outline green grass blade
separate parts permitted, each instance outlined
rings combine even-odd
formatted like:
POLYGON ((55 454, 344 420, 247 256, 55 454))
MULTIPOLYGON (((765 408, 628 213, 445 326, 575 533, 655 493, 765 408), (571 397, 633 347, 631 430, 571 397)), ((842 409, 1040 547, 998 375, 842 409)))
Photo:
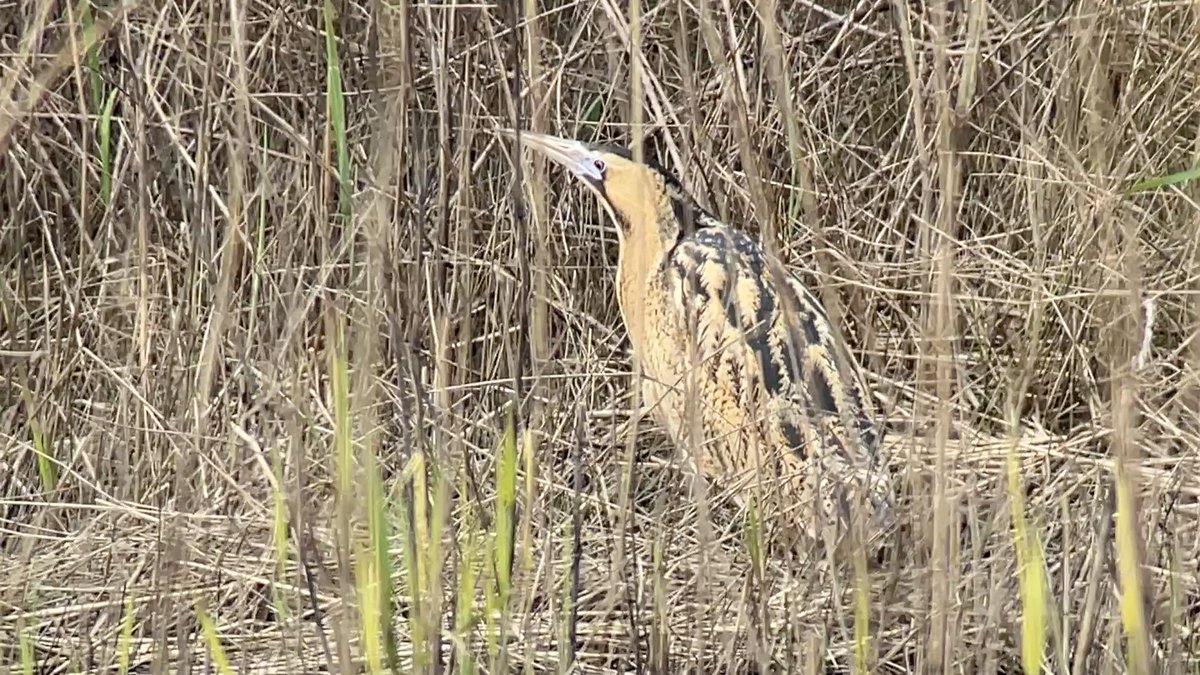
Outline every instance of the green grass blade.
POLYGON ((19 632, 19 643, 22 672, 25 675, 34 675, 36 661, 34 643, 29 634, 29 630, 22 626, 19 632))
POLYGON ((128 672, 131 659, 132 645, 132 634, 135 616, 134 607, 134 591, 127 591, 125 598, 124 609, 122 618, 120 639, 118 645, 118 674, 124 675, 128 672))
POLYGON ((496 470, 496 510, 494 540, 494 557, 500 604, 506 606, 511 586, 511 579, 515 542, 515 502, 518 454, 514 420, 511 411, 507 418, 505 433, 501 445, 496 470))
POLYGON ((233 671, 213 622, 201 606, 197 604, 195 608, 195 612, 197 619, 201 625, 202 632, 216 671, 222 675, 232 675, 233 671))
POLYGON ((392 619, 392 607, 393 589, 391 581, 393 571, 389 548, 390 534, 387 505, 377 458, 364 449, 363 463, 366 471, 366 487, 369 553, 372 558, 373 586, 374 597, 371 612, 378 617, 373 632, 375 642, 381 635, 384 641, 382 647, 374 645, 375 650, 382 648, 383 653, 377 656, 381 670, 384 656, 393 670, 398 669, 398 657, 394 637, 394 623, 392 619))
POLYGON ((1019 466, 1015 442, 1010 445, 1007 458, 1008 487, 1012 512, 1014 538, 1017 560, 1022 618, 1021 649, 1023 671, 1028 674, 1039 673, 1044 654, 1047 628, 1046 624, 1047 584, 1044 573, 1043 552, 1035 534, 1031 533, 1025 515, 1024 494, 1021 485, 1019 466))
POLYGON ((272 495, 272 540, 276 561, 276 578, 273 584, 273 603, 277 612, 282 617, 289 616, 288 606, 278 585, 286 578, 289 557, 288 548, 288 534, 287 505, 283 490, 284 476, 281 457, 278 448, 271 447, 271 462, 274 479, 271 489, 272 495))
POLYGON ((27 426, 35 455, 35 459, 43 491, 48 493, 53 491, 57 486, 58 482, 57 469, 54 457, 52 440, 41 423, 35 409, 31 395, 26 391, 22 395, 27 411, 27 426))
POLYGON ((854 583, 853 587, 854 609, 854 673, 861 675, 865 675, 870 672, 869 668, 871 657, 870 649, 871 645, 870 634, 870 580, 867 573, 866 552, 865 547, 860 544, 853 553, 854 557, 854 583))
POLYGON ((379 572, 376 554, 367 546, 358 546, 356 552, 356 589, 360 605, 361 637, 368 672, 374 674, 383 672, 383 651, 380 637, 381 597, 379 591, 379 572))
MULTIPOLYGON (((93 111, 100 109, 103 101, 103 81, 100 73, 98 47, 94 44, 86 51, 85 62, 89 75, 90 97, 93 111)), ((94 31, 94 18, 90 0, 79 0, 78 9, 84 36, 88 35, 94 31)))
MULTIPOLYGON (((516 486, 517 481, 518 451, 513 412, 510 410, 506 416, 505 430, 499 450, 495 472, 496 494, 492 555, 492 568, 494 576, 494 585, 487 596, 488 636, 489 652, 493 659, 498 656, 508 614, 509 601, 511 597, 513 562, 515 552, 516 486)), ((495 671, 500 667, 493 661, 490 670, 495 671)))
MULTIPOLYGON (((468 636, 478 620, 474 610, 474 601, 477 585, 477 571, 482 560, 480 540, 480 533, 473 519, 466 519, 460 526, 459 531, 464 538, 461 548, 458 585, 456 592, 455 646, 460 674, 475 673, 475 665, 468 636)), ((467 494, 465 476, 462 482, 462 494, 467 494)))
POLYGON ((324 0, 323 12, 327 66, 327 100, 329 120, 332 126, 335 146, 339 191, 339 207, 346 224, 349 225, 352 212, 350 185, 350 171, 349 152, 347 142, 347 124, 344 93, 337 44, 337 35, 335 23, 335 10, 332 0, 324 0))
POLYGON ((1137 182, 1129 189, 1129 193, 1136 193, 1154 190, 1164 187, 1179 185, 1195 180, 1200 179, 1200 165, 1189 169, 1169 174, 1143 179, 1137 182))
POLYGON ((112 120, 117 90, 112 89, 104 102, 99 127, 99 152, 101 175, 100 195, 103 206, 107 209, 111 200, 111 189, 113 172, 112 161, 112 120))
MULTIPOLYGON (((397 509, 397 538, 401 545, 400 566, 398 578, 405 588, 397 588, 394 594, 407 597, 411 608, 415 609, 421 607, 421 585, 419 577, 418 562, 419 557, 414 547, 415 537, 411 506, 404 498, 412 492, 401 491, 401 501, 397 509)), ((414 645, 413 656, 415 661, 417 648, 423 638, 421 633, 422 623, 411 609, 407 620, 410 642, 414 645)), ((403 473, 402 484, 411 486, 411 477, 415 460, 415 455, 406 465, 403 473)))
POLYGON ((1116 542, 1118 570, 1121 591, 1120 598, 1121 621, 1126 634, 1128 649, 1129 673, 1144 673, 1143 664, 1149 663, 1149 654, 1145 653, 1147 643, 1145 639, 1147 627, 1144 611, 1142 582, 1138 567, 1139 559, 1136 540, 1136 516, 1134 509, 1133 486, 1124 468, 1118 462, 1116 474, 1116 542))
POLYGON ((414 666, 416 673, 433 663, 428 648, 430 639, 434 638, 437 628, 429 625, 427 605, 433 601, 428 588, 436 582, 428 578, 431 573, 428 557, 430 542, 428 504, 429 506, 428 468, 424 451, 418 449, 412 456, 412 529, 415 546, 413 591, 415 600, 412 622, 413 629, 412 638, 414 666))

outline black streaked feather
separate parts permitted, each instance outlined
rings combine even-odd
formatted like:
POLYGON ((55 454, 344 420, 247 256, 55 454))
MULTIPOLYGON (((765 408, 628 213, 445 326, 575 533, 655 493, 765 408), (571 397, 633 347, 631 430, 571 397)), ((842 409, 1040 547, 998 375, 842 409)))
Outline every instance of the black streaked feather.
MULTIPOLYGON (((753 373, 747 373, 750 384, 760 386, 769 397, 785 397, 808 409, 808 415, 840 415, 843 407, 866 433, 862 440, 866 443, 874 440, 870 421, 861 417, 861 402, 854 386, 841 387, 850 399, 838 402, 827 373, 839 373, 835 364, 805 363, 811 357, 806 350, 811 344, 824 347, 816 352, 829 361, 835 358, 833 346, 824 344, 826 332, 821 332, 819 324, 826 318, 812 295, 797 294, 788 279, 780 279, 781 284, 772 284, 762 250, 745 233, 711 225, 682 238, 665 262, 687 291, 685 301, 695 312, 714 301, 721 302, 728 328, 739 330, 757 363, 753 373), (738 283, 752 283, 758 307, 745 307, 737 295, 738 283), (783 306, 778 296, 780 292, 792 295, 787 302, 796 309, 788 319, 781 316, 783 306), (724 275, 704 276, 705 268, 714 265, 723 267, 724 275)), ((792 421, 780 420, 781 431, 797 451, 803 452, 803 435, 792 421)))

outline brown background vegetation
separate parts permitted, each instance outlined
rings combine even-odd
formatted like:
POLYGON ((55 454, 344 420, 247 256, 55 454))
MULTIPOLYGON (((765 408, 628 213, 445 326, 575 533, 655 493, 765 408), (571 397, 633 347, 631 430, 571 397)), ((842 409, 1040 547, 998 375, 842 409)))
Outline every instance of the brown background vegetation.
MULTIPOLYGON (((829 297, 888 417, 892 464, 904 476, 900 532, 871 595, 872 672, 1013 672, 1019 665, 1022 610, 1004 459, 1016 447, 1029 522, 1045 548, 1049 603, 1045 664, 1051 673, 1126 671, 1112 519, 1113 467, 1128 461, 1138 495, 1143 589, 1154 670, 1192 671, 1197 578, 1200 214, 1194 185, 1126 194, 1135 181, 1191 167, 1200 153, 1200 6, 1178 2, 804 2, 672 0, 644 3, 639 28, 631 32, 628 3, 603 0, 556 3, 335 3, 338 54, 345 91, 350 195, 339 195, 337 146, 328 105, 326 45, 321 3, 188 2, 95 5, 102 32, 94 64, 73 48, 81 4, 0 1, 0 439, 0 660, 18 662, 23 635, 42 673, 113 668, 126 593, 135 592, 132 664, 158 673, 209 662, 192 608, 199 598, 211 611, 236 669, 315 672, 359 653, 350 554, 336 498, 331 354, 344 319, 355 426, 396 490, 412 452, 424 449, 463 490, 447 515, 452 524, 492 504, 492 464, 506 406, 521 386, 523 421, 537 438, 535 498, 519 506, 532 543, 514 604, 510 663, 551 671, 564 665, 562 592, 576 508, 582 521, 577 655, 582 672, 816 670, 849 668, 853 640, 850 592, 811 563, 777 557, 758 571, 742 542, 739 516, 714 500, 710 534, 659 430, 640 422, 632 487, 626 487, 630 363, 612 288, 617 239, 593 199, 556 172, 523 158, 519 187, 511 148, 491 133, 504 125, 629 144, 637 121, 647 147, 721 217, 766 237, 790 266, 829 297), (281 456, 293 546, 313 567, 274 570, 271 453, 281 456), (48 490, 34 448, 47 437, 57 478, 48 490), (104 102, 112 96, 110 158, 101 155, 104 102), (282 617, 271 603, 277 589, 295 614, 282 617)), ((412 599, 396 594, 401 660, 408 659, 412 599)), ((451 616, 459 555, 447 546, 444 614, 451 616)))

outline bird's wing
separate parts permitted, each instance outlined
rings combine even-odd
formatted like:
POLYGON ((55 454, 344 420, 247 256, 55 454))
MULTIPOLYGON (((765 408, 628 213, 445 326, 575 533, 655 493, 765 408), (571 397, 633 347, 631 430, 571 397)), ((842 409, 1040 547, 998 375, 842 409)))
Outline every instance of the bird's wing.
POLYGON ((696 338, 700 353, 713 377, 725 381, 734 398, 747 401, 747 394, 759 394, 751 398, 769 402, 778 415, 779 430, 797 452, 805 453, 802 415, 821 429, 841 429, 845 418, 854 422, 864 447, 873 455, 878 440, 863 405, 863 392, 849 368, 838 360, 844 357, 819 303, 798 280, 768 259, 760 247, 744 233, 725 227, 704 227, 679 242, 664 265, 667 287, 682 322, 696 338))

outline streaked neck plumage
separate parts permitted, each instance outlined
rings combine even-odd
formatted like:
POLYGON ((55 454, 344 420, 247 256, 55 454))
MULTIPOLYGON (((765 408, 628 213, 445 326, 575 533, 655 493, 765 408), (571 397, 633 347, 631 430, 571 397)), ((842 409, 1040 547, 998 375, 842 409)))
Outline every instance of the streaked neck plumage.
POLYGON ((635 351, 640 351, 645 342, 646 306, 650 285, 684 232, 693 229, 693 222, 704 214, 684 192, 676 180, 657 167, 642 165, 640 171, 627 173, 624 183, 610 186, 605 199, 609 214, 617 223, 620 240, 618 267, 618 303, 635 351))

